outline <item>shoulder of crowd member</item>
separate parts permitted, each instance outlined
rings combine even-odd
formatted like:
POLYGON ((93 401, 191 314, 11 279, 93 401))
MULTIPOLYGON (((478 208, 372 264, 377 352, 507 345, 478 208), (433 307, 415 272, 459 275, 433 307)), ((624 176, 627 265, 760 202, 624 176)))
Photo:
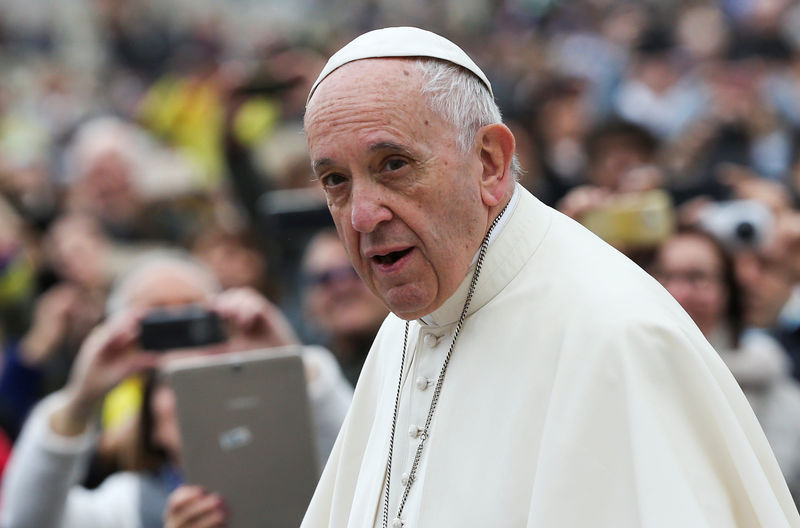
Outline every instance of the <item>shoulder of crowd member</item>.
POLYGON ((309 395, 312 399, 320 399, 330 395, 335 392, 343 392, 348 395, 352 395, 352 388, 343 376, 341 369, 332 352, 325 347, 309 345, 303 347, 303 359, 306 371, 309 395))

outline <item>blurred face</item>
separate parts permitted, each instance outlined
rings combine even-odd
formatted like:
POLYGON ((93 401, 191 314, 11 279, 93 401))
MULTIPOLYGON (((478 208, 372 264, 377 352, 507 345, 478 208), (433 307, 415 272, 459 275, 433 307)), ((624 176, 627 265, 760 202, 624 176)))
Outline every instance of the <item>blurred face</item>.
POLYGON ((451 126, 429 110, 420 92, 423 77, 410 61, 402 59, 371 59, 352 62, 336 70, 320 84, 308 107, 305 124, 308 146, 315 172, 326 192, 328 206, 353 265, 366 284, 396 314, 405 319, 417 318, 432 312, 453 294, 465 276, 488 226, 489 210, 481 199, 480 181, 482 170, 480 157, 474 152, 462 154, 456 143, 456 135, 451 126))
MULTIPOLYGON (((142 273, 130 290, 128 307, 146 312, 153 309, 178 308, 188 304, 204 304, 210 300, 210 293, 199 278, 191 270, 177 265, 166 264, 162 266, 156 266, 142 273)), ((180 458, 180 433, 176 413, 174 392, 167 386, 159 383, 153 391, 150 402, 153 418, 152 442, 165 449, 177 463, 180 458)), ((219 346, 211 346, 167 352, 163 356, 162 365, 177 358, 217 352, 219 346)))
POLYGON ((61 275, 65 278, 91 289, 104 285, 107 280, 106 262, 109 251, 108 242, 96 221, 93 218, 75 215, 62 218, 56 221, 49 234, 49 248, 53 264, 61 275))
POLYGON ((665 243, 660 250, 654 268, 654 275, 689 314, 704 334, 708 335, 724 318, 728 299, 728 295, 723 280, 722 262, 713 245, 708 241, 700 237, 691 235, 677 235, 665 243))
POLYGON ((362 282, 353 268, 342 243, 334 234, 317 237, 307 251, 304 261, 304 274, 308 281, 305 299, 306 308, 313 323, 326 333, 334 337, 358 336, 375 330, 386 316, 388 311, 381 301, 362 282))
POLYGON ((555 142, 563 138, 581 138, 585 132, 586 125, 588 121, 584 101, 581 96, 576 94, 564 97, 556 98, 545 105, 541 110, 538 121, 538 128, 548 141, 555 142))
POLYGON ((196 275, 184 268, 177 266, 166 265, 156 267, 142 275, 131 289, 128 304, 130 308, 140 309, 145 311, 157 308, 177 307, 189 304, 205 304, 210 298, 210 293, 196 275))
POLYGON ((134 177, 130 163, 120 152, 109 150, 98 154, 88 163, 85 174, 76 187, 75 191, 84 194, 88 207, 106 221, 123 223, 131 220, 138 212, 141 202, 141 198, 134 184, 134 177))
POLYGON ((257 288, 265 273, 266 263, 264 257, 259 253, 232 239, 219 238, 196 250, 198 257, 203 260, 218 278, 223 289, 248 286, 257 288))
POLYGON ((743 293, 744 318, 747 323, 756 327, 767 328, 773 327, 777 322, 780 312, 790 296, 793 284, 792 275, 788 266, 778 255, 771 251, 743 251, 735 256, 735 267, 737 279, 741 285, 743 293))
POLYGON ((589 178, 592 184, 617 189, 624 181, 626 176, 632 171, 649 163, 648 157, 624 138, 611 138, 604 143, 601 151, 592 162, 589 173, 589 178))

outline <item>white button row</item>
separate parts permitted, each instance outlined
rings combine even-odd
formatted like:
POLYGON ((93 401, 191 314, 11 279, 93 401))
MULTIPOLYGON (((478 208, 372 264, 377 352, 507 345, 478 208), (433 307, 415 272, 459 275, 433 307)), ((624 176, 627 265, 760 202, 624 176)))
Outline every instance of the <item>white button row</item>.
POLYGON ((411 438, 418 438, 421 433, 423 429, 422 428, 412 424, 409 427, 408 433, 411 438))
POLYGON ((440 341, 440 337, 430 333, 424 335, 423 340, 424 344, 429 347, 433 348, 437 347, 440 341))

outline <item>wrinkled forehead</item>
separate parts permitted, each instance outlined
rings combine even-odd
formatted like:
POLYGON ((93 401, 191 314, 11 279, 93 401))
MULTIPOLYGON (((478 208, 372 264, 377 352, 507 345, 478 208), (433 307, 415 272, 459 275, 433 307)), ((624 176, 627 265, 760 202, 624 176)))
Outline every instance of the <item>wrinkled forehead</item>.
POLYGON ((306 109, 304 126, 308 147, 319 146, 319 140, 343 139, 378 140, 372 136, 380 131, 392 132, 396 140, 404 138, 406 142, 417 137, 422 123, 443 121, 432 109, 428 99, 422 92, 423 75, 412 59, 386 59, 368 59, 356 61, 343 66, 322 81, 306 109))
POLYGON ((308 102, 305 116, 312 115, 318 107, 352 99, 373 99, 377 101, 388 99, 417 98, 421 96, 422 86, 422 73, 414 58, 369 58, 350 62, 340 67, 321 80, 308 102))

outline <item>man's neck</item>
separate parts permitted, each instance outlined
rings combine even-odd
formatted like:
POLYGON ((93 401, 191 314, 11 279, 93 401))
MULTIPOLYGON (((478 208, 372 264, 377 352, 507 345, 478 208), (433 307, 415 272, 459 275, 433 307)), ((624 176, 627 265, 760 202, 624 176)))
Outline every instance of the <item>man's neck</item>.
MULTIPOLYGON (((506 206, 504 215, 500 219, 489 237, 488 243, 488 247, 491 247, 491 245, 503 229, 513 214, 519 200, 519 191, 516 185, 515 185, 513 193, 506 206)), ((434 324, 430 314, 419 318, 419 321, 426 325, 434 324)), ((479 249, 474 256, 470 265, 470 270, 476 264, 479 253, 479 249)), ((500 211, 504 210, 501 206, 500 211)))

